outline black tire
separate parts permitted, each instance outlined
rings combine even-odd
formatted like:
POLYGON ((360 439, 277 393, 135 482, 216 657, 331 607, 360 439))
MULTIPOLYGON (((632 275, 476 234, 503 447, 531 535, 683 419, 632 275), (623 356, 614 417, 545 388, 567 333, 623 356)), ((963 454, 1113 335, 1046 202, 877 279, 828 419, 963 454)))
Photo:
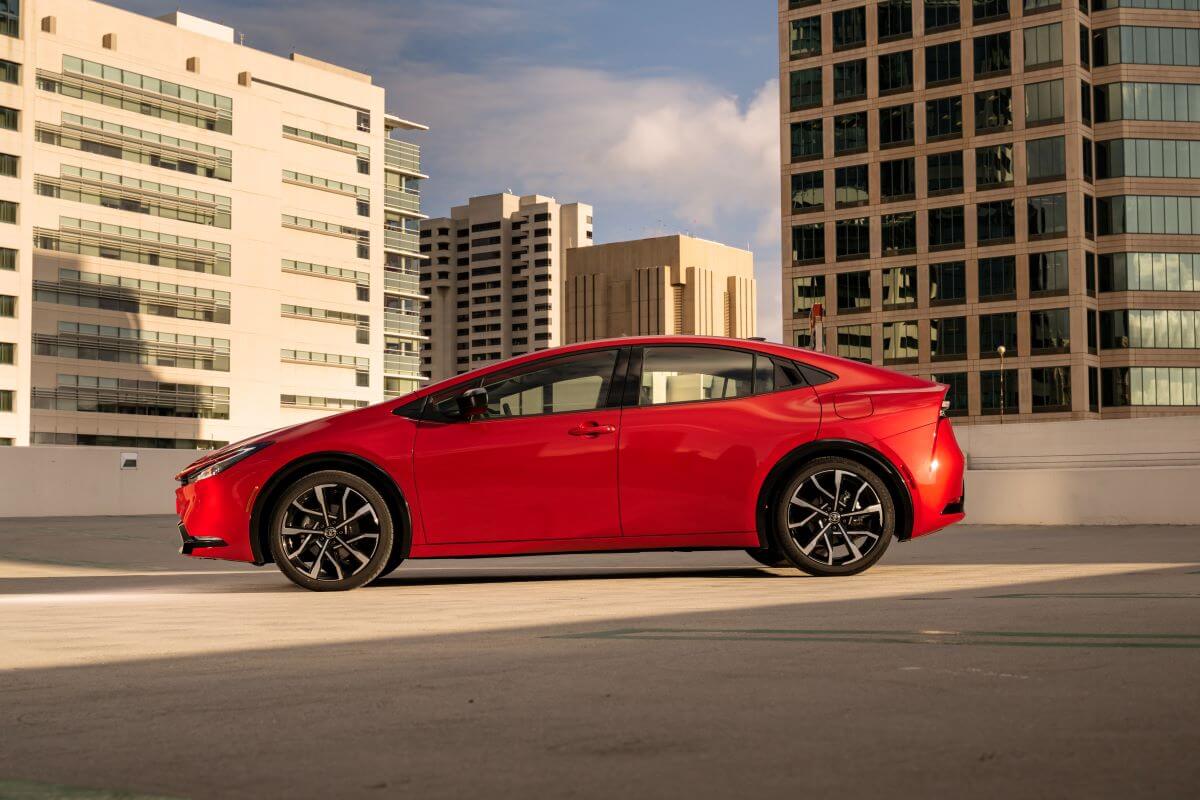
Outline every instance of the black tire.
POLYGON ((272 512, 269 538, 272 555, 281 572, 300 587, 315 591, 343 591, 358 588, 376 579, 390 563, 395 539, 392 514, 384 498, 369 482, 354 474, 336 470, 324 470, 296 479, 281 495, 272 512), (373 536, 376 546, 367 551, 373 536))
POLYGON ((778 551, 773 549, 768 549, 760 548, 758 549, 747 549, 746 552, 750 557, 762 565, 771 568, 777 568, 793 566, 792 562, 784 555, 778 551))
POLYGON ((839 457, 821 457, 805 464, 784 487, 777 499, 774 514, 776 547, 799 569, 813 576, 842 576, 858 574, 872 566, 883 556, 894 535, 896 520, 895 503, 887 486, 875 471, 859 462, 839 457))
POLYGON ((398 568, 405 560, 398 547, 393 547, 392 552, 382 571, 371 582, 372 585, 387 577, 398 568))

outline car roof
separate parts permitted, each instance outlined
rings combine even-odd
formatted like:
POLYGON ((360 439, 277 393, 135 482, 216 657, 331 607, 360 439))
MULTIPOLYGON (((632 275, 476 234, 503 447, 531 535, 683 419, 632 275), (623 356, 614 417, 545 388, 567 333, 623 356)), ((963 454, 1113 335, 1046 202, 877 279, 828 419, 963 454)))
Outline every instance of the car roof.
POLYGON ((429 384, 399 399, 403 403, 485 376, 544 359, 593 350, 620 347, 663 345, 690 345, 732 348, 758 352, 800 362, 823 370, 845 380, 846 384, 877 386, 883 383, 916 386, 928 386, 932 383, 922 379, 829 354, 764 340, 694 335, 654 335, 617 337, 570 344, 536 351, 507 359, 429 384))

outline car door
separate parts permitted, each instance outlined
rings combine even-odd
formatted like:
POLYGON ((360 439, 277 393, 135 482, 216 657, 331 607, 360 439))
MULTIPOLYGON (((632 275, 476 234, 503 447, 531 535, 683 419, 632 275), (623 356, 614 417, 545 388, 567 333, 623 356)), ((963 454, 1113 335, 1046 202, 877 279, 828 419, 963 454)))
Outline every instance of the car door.
MULTIPOLYGON (((612 395, 621 349, 609 348, 551 357, 481 379, 488 394, 488 414, 469 421, 455 417, 457 389, 448 396, 433 397, 417 430, 414 451, 414 470, 426 540, 429 544, 567 539, 620 536, 617 494, 617 447, 621 410, 612 395)), ((461 390, 481 385, 476 382, 461 385, 461 390)))
POLYGON ((753 532, 757 494, 767 471, 783 452, 815 437, 820 423, 820 402, 791 362, 732 347, 665 345, 639 348, 632 353, 621 428, 619 476, 622 527, 624 536, 643 536, 753 532))

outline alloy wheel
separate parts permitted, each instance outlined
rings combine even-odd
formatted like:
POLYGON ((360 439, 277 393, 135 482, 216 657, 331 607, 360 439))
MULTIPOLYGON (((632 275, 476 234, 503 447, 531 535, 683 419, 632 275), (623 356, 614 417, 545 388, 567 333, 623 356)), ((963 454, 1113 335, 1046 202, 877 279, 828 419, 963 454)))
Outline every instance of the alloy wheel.
POLYGON ((280 522, 279 533, 284 555, 293 568, 312 581, 340 581, 358 574, 370 563, 378 548, 382 532, 380 515, 367 497, 350 485, 330 482, 317 484, 299 494, 285 509, 280 522))
POLYGON ((833 567, 844 567, 866 559, 885 537, 885 510, 876 492, 864 477, 846 469, 830 469, 814 473, 797 487, 790 498, 787 516, 787 532, 803 555, 818 563, 833 567))

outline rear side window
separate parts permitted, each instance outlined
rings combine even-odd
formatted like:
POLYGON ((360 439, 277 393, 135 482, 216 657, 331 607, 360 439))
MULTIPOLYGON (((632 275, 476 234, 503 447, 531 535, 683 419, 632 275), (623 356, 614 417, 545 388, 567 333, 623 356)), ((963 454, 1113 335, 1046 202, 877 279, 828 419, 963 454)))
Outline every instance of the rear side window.
POLYGON ((752 395, 754 389, 755 357, 753 353, 721 348, 671 346, 667 347, 648 347, 644 349, 641 378, 638 395, 638 405, 643 406, 735 398, 752 395))

